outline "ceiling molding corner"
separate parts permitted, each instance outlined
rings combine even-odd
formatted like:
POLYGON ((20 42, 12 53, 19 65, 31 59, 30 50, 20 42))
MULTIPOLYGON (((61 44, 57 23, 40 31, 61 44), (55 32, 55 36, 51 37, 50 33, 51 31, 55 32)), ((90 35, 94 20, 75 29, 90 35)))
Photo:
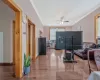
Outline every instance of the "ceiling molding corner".
POLYGON ((79 19, 75 21, 76 22, 72 24, 73 26, 80 21, 85 18, 96 10, 100 7, 100 2, 99 4, 90 10, 89 11, 88 13, 83 16, 79 19))
POLYGON ((40 16, 34 3, 32 0, 30 0, 31 3, 36 13, 40 20, 43 26, 43 22, 40 16))

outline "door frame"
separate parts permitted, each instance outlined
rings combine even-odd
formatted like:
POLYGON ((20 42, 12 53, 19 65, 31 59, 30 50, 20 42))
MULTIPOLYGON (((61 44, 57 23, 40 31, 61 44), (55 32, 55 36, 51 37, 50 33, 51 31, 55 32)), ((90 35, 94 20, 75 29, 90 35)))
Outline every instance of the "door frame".
MULTIPOLYGON (((15 77, 20 78, 22 77, 22 11, 14 1, 15 0, 3 0, 4 3, 8 5, 8 7, 10 7, 13 11, 14 9, 15 15, 15 77)), ((13 43, 13 42, 12 41, 12 43, 13 43)))
POLYGON ((99 16, 100 18, 100 13, 96 15, 94 21, 94 39, 96 44, 97 42, 97 38, 98 30, 97 32, 98 28, 98 20, 97 20, 99 16))
POLYGON ((26 41, 27 39, 26 45, 27 43, 27 50, 26 48, 27 52, 26 50, 28 56, 29 54, 29 49, 28 51, 29 47, 30 46, 28 46, 30 41, 29 41, 28 37, 29 37, 28 35, 29 31, 28 33, 29 29, 28 31, 29 27, 28 25, 31 25, 30 27, 30 29, 32 25, 33 30, 31 31, 33 31, 33 35, 30 35, 30 38, 31 36, 33 41, 32 45, 33 47, 31 49, 33 48, 33 52, 31 53, 32 57, 32 60, 35 61, 36 59, 36 26, 35 25, 27 15, 27 23, 28 21, 27 26, 27 37, 26 41))

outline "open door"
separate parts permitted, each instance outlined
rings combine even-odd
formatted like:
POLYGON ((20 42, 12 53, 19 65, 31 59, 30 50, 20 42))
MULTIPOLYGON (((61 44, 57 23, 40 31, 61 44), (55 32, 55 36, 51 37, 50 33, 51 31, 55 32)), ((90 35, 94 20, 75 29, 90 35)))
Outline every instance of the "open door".
POLYGON ((31 56, 31 57, 34 61, 35 59, 35 53, 36 47, 35 43, 36 45, 35 40, 35 25, 32 24, 30 30, 31 28, 30 35, 30 40, 31 46, 30 44, 31 48, 30 46, 31 56))
POLYGON ((36 58, 36 37, 35 30, 36 32, 35 25, 33 23, 32 28, 33 32, 31 33, 33 34, 32 37, 32 41, 33 41, 32 45, 33 47, 32 48, 33 52, 32 56, 34 61, 36 58))
POLYGON ((13 21, 13 27, 12 25, 13 29, 12 27, 13 31, 13 65, 15 65, 15 21, 13 21))
POLYGON ((31 59, 34 60, 35 60, 36 50, 35 52, 36 48, 36 45, 35 38, 36 40, 35 35, 35 26, 28 18, 28 22, 27 33, 27 55, 30 55, 31 59))
POLYGON ((27 38, 28 44, 27 45, 28 49, 27 50, 27 55, 30 55, 31 54, 30 49, 31 48, 30 43, 31 45, 30 40, 30 24, 28 24, 27 31, 27 38))

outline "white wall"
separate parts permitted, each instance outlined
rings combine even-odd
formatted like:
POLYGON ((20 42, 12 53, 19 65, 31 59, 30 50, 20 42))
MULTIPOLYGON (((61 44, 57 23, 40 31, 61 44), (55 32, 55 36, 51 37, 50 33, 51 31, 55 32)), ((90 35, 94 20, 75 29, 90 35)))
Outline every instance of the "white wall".
POLYGON ((27 47, 26 42, 26 33, 27 21, 26 16, 23 12, 23 16, 21 17, 23 17, 22 24, 22 72, 23 74, 24 61, 24 54, 26 54, 26 45, 27 47))
POLYGON ((74 25, 73 24, 72 30, 75 31, 79 31, 80 29, 80 25, 81 27, 82 32, 83 30, 83 42, 95 42, 95 40, 94 36, 95 38, 94 33, 94 27, 95 29, 94 25, 95 27, 94 18, 95 16, 100 13, 100 8, 99 8, 92 13, 87 16, 83 19, 79 21, 79 22, 74 25))
POLYGON ((14 0, 16 4, 20 5, 19 6, 26 15, 28 15, 28 16, 32 21, 35 25, 36 27, 36 52, 38 56, 38 43, 39 31, 40 29, 43 30, 42 28, 43 26, 39 18, 39 17, 36 12, 33 5, 32 6, 32 2, 29 0, 14 0))
MULTIPOLYGON (((6 5, 2 2, 0 2, 0 32, 3 32, 3 56, 3 61, 0 62, 3 63, 11 63, 13 60, 13 54, 12 51, 13 53, 12 49, 12 44, 13 46, 12 42, 12 38, 13 40, 12 35, 12 22, 14 19, 14 12, 6 5)), ((2 57, 1 54, 2 55, 0 52, 0 56, 1 57, 2 57)))

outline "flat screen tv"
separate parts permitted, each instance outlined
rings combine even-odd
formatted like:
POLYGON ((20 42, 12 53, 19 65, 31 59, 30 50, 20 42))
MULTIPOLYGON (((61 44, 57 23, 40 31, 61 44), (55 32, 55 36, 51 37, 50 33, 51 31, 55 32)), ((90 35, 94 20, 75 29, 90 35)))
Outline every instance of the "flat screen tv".
POLYGON ((84 32, 80 31, 61 31, 63 32, 59 31, 61 32, 56 32, 56 49, 65 49, 70 50, 74 49, 75 50, 83 48, 82 47, 83 40, 82 42, 83 39, 81 38, 83 37, 82 34, 84 32))

